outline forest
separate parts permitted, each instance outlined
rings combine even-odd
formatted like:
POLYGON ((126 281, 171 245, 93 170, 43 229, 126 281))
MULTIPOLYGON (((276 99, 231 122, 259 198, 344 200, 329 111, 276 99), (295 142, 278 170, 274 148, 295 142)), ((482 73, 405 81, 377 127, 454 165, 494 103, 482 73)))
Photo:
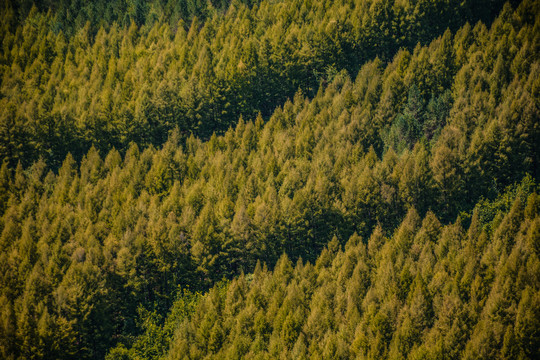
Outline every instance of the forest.
POLYGON ((0 358, 9 359, 409 359, 534 359, 540 357, 540 221, 539 175, 540 117, 540 1, 458 0, 187 0, 31 1, 0 0, 0 166, 0 358))

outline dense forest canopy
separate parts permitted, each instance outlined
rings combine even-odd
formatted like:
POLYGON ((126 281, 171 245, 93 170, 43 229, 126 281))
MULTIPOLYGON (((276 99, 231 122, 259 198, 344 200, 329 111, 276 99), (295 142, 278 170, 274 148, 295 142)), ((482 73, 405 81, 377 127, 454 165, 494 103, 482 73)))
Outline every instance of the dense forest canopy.
POLYGON ((434 3, 430 0, 414 1, 367 0, 347 1, 261 1, 249 4, 239 1, 229 3, 200 1, 78 1, 23 3, 4 0, 1 25, 0 88, 1 157, 13 167, 20 161, 26 168, 42 156, 48 165, 58 169, 68 152, 78 161, 94 145, 103 156, 114 147, 123 154, 133 141, 143 149, 151 145, 160 146, 166 141, 169 131, 178 128, 185 139, 190 133, 207 140, 214 132, 221 133, 237 122, 240 116, 253 121, 260 112, 265 120, 300 88, 306 96, 313 97, 321 84, 329 83, 343 69, 354 78, 362 64, 377 57, 387 63, 401 47, 412 51, 417 44, 427 44, 448 29, 455 31, 466 23, 474 24, 480 20, 489 25, 504 1, 451 0, 434 3))
POLYGON ((0 357, 8 359, 273 358, 537 358, 540 322, 538 176, 540 133, 540 2, 389 0, 325 1, 99 1, 2 1, 0 66, 0 357))
MULTIPOLYGON (((167 359, 274 359, 278 358, 293 359, 409 358, 416 359, 520 359, 535 358, 539 353, 538 327, 540 314, 538 233, 540 229, 539 204, 536 193, 527 197, 523 187, 515 194, 505 194, 506 206, 499 207, 497 216, 481 219, 482 207, 475 208, 467 228, 460 219, 444 227, 431 211, 422 219, 413 207, 391 237, 386 238, 378 226, 366 241, 355 234, 348 241, 343 250, 335 237, 326 247, 314 265, 300 260, 294 265, 286 255, 282 256, 271 273, 258 264, 253 274, 242 275, 225 286, 214 288, 202 299, 189 320, 180 321, 167 359)), ((148 331, 129 352, 121 346, 113 350, 107 359, 119 359, 121 355, 152 358, 151 347, 143 346, 143 338, 164 333, 157 331, 152 334, 148 331)))

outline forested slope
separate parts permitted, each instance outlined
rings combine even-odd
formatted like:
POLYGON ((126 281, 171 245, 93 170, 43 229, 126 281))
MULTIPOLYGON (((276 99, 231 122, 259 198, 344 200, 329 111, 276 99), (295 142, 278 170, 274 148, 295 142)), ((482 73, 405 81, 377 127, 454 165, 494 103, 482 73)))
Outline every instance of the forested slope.
MULTIPOLYGON (((538 329, 540 322, 539 199, 535 193, 527 198, 524 186, 517 191, 507 194, 495 204, 483 204, 476 207, 469 225, 465 227, 460 217, 455 223, 443 226, 433 213, 429 211, 422 220, 413 207, 392 236, 386 237, 378 226, 367 240, 353 234, 343 249, 335 237, 313 265, 299 260, 295 266, 285 254, 281 257, 272 273, 258 264, 253 274, 239 277, 226 286, 213 289, 203 297, 190 319, 179 323, 167 358, 172 359, 309 359, 385 359, 535 359, 540 354, 538 329)), ((148 357, 148 348, 140 346, 130 355, 148 357)), ((112 359, 127 352, 117 349, 110 355, 112 359)))
MULTIPOLYGON (((122 343, 112 355, 164 354, 177 324, 187 319, 173 344, 171 355, 183 353, 185 344, 193 345, 193 358, 220 351, 259 352, 244 346, 247 338, 224 337, 228 325, 219 320, 236 321, 236 312, 198 322, 209 299, 189 318, 200 296, 180 290, 205 291, 222 279, 254 271, 258 260, 272 268, 284 252, 292 262, 331 263, 339 246, 352 237, 346 250, 355 257, 376 233, 381 244, 362 258, 371 267, 355 300, 384 304, 384 309, 357 307, 358 316, 348 322, 329 317, 324 329, 309 329, 298 339, 313 305, 308 291, 289 332, 279 320, 267 326, 258 344, 269 344, 272 357, 305 345, 305 353, 322 354, 362 338, 347 352, 369 357, 447 350, 448 344, 459 344, 452 356, 478 356, 485 334, 488 348, 500 352, 501 332, 516 346, 511 354, 531 356, 530 318, 538 319, 537 246, 538 205, 534 194, 538 182, 539 106, 539 2, 527 0, 514 9, 507 3, 489 28, 482 23, 466 24, 454 32, 448 30, 424 45, 398 51, 397 45, 413 46, 422 32, 392 43, 387 54, 376 50, 363 57, 351 56, 351 65, 331 67, 333 59, 317 51, 317 57, 275 58, 275 67, 299 77, 249 75, 275 83, 267 107, 240 98, 251 87, 231 87, 223 100, 239 108, 214 113, 227 131, 211 135, 213 117, 199 117, 204 131, 177 123, 191 117, 177 114, 164 126, 171 106, 203 94, 206 84, 190 93, 171 91, 175 95, 148 106, 164 80, 185 68, 186 84, 203 78, 202 72, 230 66, 230 81, 245 81, 246 60, 237 53, 198 67, 199 49, 219 48, 242 49, 250 43, 249 36, 225 46, 220 39, 246 30, 232 20, 281 5, 280 1, 249 7, 237 4, 185 33, 180 26, 175 35, 190 60, 170 60, 159 70, 161 47, 170 45, 170 26, 115 26, 99 31, 85 49, 84 27, 69 42, 80 57, 104 55, 103 68, 113 73, 108 83, 92 58, 84 67, 72 67, 74 78, 53 75, 19 78, 17 61, 25 61, 24 51, 2 51, 2 164, 0 175, 0 358, 103 358, 110 348, 122 343), (418 286, 430 300, 426 323, 411 331, 413 299, 418 286), (494 308, 508 309, 499 322, 483 310, 493 287, 501 282, 504 291, 494 308), (132 82, 115 75, 120 42, 139 55, 124 67, 132 82), (451 309, 463 310, 467 328, 457 339, 439 339, 447 328, 436 326, 464 320, 451 309), (420 270, 419 257, 427 245, 435 256, 425 263, 445 270, 442 280, 420 270), (138 117, 124 117, 124 136, 114 128, 123 105, 142 110, 138 117), (324 77, 302 85, 310 61, 318 61, 324 77), (413 247, 422 219, 439 229, 413 247), (376 282, 385 270, 399 274, 407 263, 403 282, 376 282), (200 45, 212 22, 228 25, 206 45, 200 45), (100 108, 102 128, 89 126, 98 110, 88 104, 111 100, 109 108, 100 108), (216 325, 215 346, 204 348, 204 326, 216 325), (55 141, 36 137, 30 119, 44 120, 41 132, 55 141), (505 262, 514 251, 516 260, 528 262, 504 272, 505 262), (456 294, 444 276, 464 282, 463 293, 456 294), (506 198, 517 199, 513 209, 501 199, 508 186, 517 190, 506 198), (412 227, 406 240, 393 233, 400 227, 412 227), (152 99, 146 106, 133 101, 139 92, 152 99), (433 306, 448 297, 449 314, 433 306), (46 97, 39 86, 50 83, 54 96, 46 97), (333 237, 331 256, 320 253, 333 237), (51 117, 61 103, 67 116, 51 117), (272 107, 298 89, 302 89, 276 109, 272 107), (155 338, 135 337, 154 328, 155 338), (455 258, 473 262, 464 271, 455 258), (160 328, 176 297, 172 317, 160 328), (451 228, 462 234, 444 241, 451 228), (18 117, 36 105, 31 117, 18 117), (339 335, 341 325, 355 328, 339 335), (78 119, 76 127, 62 122, 78 119), (508 286, 516 283, 511 299, 508 286), (466 238, 464 229, 477 232, 466 238), (486 284, 469 285, 477 278, 486 284)), ((292 12, 282 39, 268 40, 289 48, 271 48, 270 57, 302 50, 298 43, 286 42, 314 12, 327 22, 318 35, 332 34, 331 16, 342 13, 335 8, 305 8, 305 19, 288 3, 279 9, 292 12)), ((53 16, 33 12, 23 27, 41 37, 53 16)), ((211 291, 204 299, 224 297, 238 285, 250 291, 245 278, 211 291)), ((280 278, 280 267, 291 268, 283 258, 275 273, 256 271, 258 283, 280 278)), ((312 273, 322 276, 324 266, 301 265, 295 276, 300 280, 312 273)), ((4 50, 26 38, 22 29, 4 36, 4 50)), ((70 50, 52 69, 68 73, 70 50)), ((339 286, 332 278, 342 267, 335 263, 335 274, 311 287, 339 286)), ((274 14, 267 25, 275 35, 279 16, 274 14)), ((358 2, 371 10, 383 2, 358 2)), ((393 40, 396 31, 375 31, 393 40)), ((392 10, 407 6, 408 2, 392 2, 392 10)), ((454 3, 447 1, 433 7, 438 11, 454 3)), ((44 60, 37 45, 33 57, 44 60)), ((264 28, 253 36, 268 34, 264 28)))
POLYGON ((144 148, 150 145, 161 146, 172 129, 179 128, 183 138, 192 133, 207 140, 213 132, 224 132, 241 117, 253 120, 260 111, 265 119, 300 88, 310 97, 316 93, 320 84, 330 82, 335 74, 345 69, 354 77, 362 64, 378 56, 383 62, 390 61, 400 47, 411 49, 419 42, 426 44, 449 28, 454 31, 468 21, 473 24, 480 20, 490 23, 504 1, 453 0, 434 3, 428 0, 416 1, 368 0, 329 1, 325 0, 257 1, 251 6, 239 2, 155 1, 148 3, 141 1, 37 1, 38 8, 14 1, 4 0, 2 4, 0 71, 0 156, 14 166, 20 161, 27 167, 41 156, 48 165, 58 168, 69 151, 78 162, 93 144, 104 154, 116 147, 123 155, 132 141, 144 148))

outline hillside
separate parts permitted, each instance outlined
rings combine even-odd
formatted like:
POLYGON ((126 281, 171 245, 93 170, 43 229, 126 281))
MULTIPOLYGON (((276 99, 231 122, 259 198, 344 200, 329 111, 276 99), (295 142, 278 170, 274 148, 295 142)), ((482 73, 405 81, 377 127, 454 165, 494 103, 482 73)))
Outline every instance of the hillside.
POLYGON ((52 1, 23 2, 2 0, 0 74, 0 157, 14 167, 20 161, 26 168, 41 157, 50 166, 57 170, 69 152, 78 162, 93 145, 104 155, 114 147, 123 154, 133 141, 143 148, 163 145, 172 129, 178 128, 184 139, 191 134, 207 140, 214 132, 223 133, 242 116, 253 121, 260 112, 265 120, 300 88, 309 97, 315 96, 321 84, 330 83, 334 75, 345 69, 354 78, 362 64, 377 57, 384 62, 390 61, 400 48, 413 49, 417 43, 426 44, 449 28, 454 31, 468 22, 474 25, 479 19, 489 24, 505 2, 498 0, 450 0, 434 4, 430 1, 349 0, 345 1, 254 1, 252 5, 236 1, 126 1, 122 0, 82 2, 78 0, 52 1))
POLYGON ((540 309, 538 274, 538 176, 540 133, 540 4, 533 0, 513 4, 467 1, 320 1, 211 2, 214 6, 191 2, 191 10, 154 17, 174 2, 152 1, 136 22, 129 10, 121 22, 116 1, 100 2, 102 17, 73 1, 20 6, 3 1, 0 109, 0 357, 8 359, 197 358, 305 358, 536 358, 540 309))
MULTIPOLYGON (((525 192, 504 195, 498 205, 484 204, 476 207, 467 229, 460 218, 454 223, 444 226, 431 211, 422 220, 414 208, 409 210, 404 220, 391 237, 385 237, 378 226, 367 240, 353 235, 342 249, 335 237, 314 264, 298 261, 295 266, 285 254, 281 257, 272 273, 258 264, 253 274, 243 275, 226 285, 210 291, 200 302, 190 319, 178 324, 167 359, 274 359, 278 358, 295 359, 319 358, 324 359, 402 359, 533 359, 539 355, 540 295, 540 264, 538 254, 540 222, 538 197, 535 193, 526 200, 525 192)), ((130 354, 151 358, 148 343, 139 342, 130 354)), ((123 354, 117 348, 112 354, 123 354)))

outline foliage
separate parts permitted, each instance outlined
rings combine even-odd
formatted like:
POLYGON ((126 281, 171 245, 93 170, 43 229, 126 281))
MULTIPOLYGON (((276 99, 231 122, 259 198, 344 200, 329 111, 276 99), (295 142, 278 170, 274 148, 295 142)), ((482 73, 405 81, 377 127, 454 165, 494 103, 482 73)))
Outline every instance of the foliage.
MULTIPOLYGON (((101 358, 160 357, 172 343, 171 355, 238 357, 253 353, 274 357, 425 357, 534 357, 537 322, 538 201, 539 87, 539 2, 526 0, 514 9, 506 4, 489 28, 481 22, 461 26, 453 16, 451 31, 426 22, 455 2, 378 1, 345 2, 262 2, 248 6, 234 1, 225 12, 190 21, 189 31, 158 22, 143 26, 113 23, 92 34, 95 24, 73 28, 73 34, 49 29, 55 13, 42 6, 15 15, 8 12, 2 25, 0 124, 0 358, 101 358), (213 289, 214 283, 237 276, 236 280, 213 289), (178 288, 195 292, 177 295, 178 288)), ((460 9, 468 12, 476 2, 458 1, 460 9)), ((485 17, 474 11, 469 19, 485 17)))
MULTIPOLYGON (((176 299, 164 322, 159 313, 155 310, 151 312, 142 307, 139 308, 139 317, 142 323, 140 327, 145 331, 136 338, 130 350, 127 350, 123 343, 121 343, 109 351, 106 357, 107 360, 112 360, 129 358, 148 359, 158 359, 167 352, 175 330, 179 324, 188 319, 194 313, 196 304, 200 301, 201 295, 198 293, 193 293, 188 290, 184 290, 176 299)), ((216 287, 223 286, 217 283, 216 287)))
MULTIPOLYGON (((183 139, 192 134, 208 140, 214 132, 223 133, 240 119, 254 120, 259 112, 266 119, 300 88, 307 97, 313 97, 321 85, 329 84, 342 69, 354 77, 363 64, 377 57, 387 63, 401 47, 411 50, 419 43, 426 44, 448 28, 454 31, 467 22, 475 23, 479 20, 490 23, 502 5, 502 1, 455 0, 439 1, 435 7, 430 1, 356 0, 338 1, 255 1, 195 0, 177 1, 103 0, 86 2, 77 0, 25 2, 3 0, 2 5, 0 67, 0 158, 8 160, 13 168, 20 160, 26 168, 41 157, 56 170, 69 152, 79 161, 93 145, 104 155, 114 147, 124 155, 132 141, 142 149, 163 145, 172 129, 178 128, 183 139)), ((433 64, 439 81, 428 89, 419 83, 423 95, 449 88, 454 72, 450 47, 439 51, 433 64)))
POLYGON ((343 249, 334 240, 330 242, 314 265, 298 261, 296 266, 283 254, 273 272, 257 267, 250 282, 243 275, 232 281, 224 292, 210 291, 208 296, 202 299, 190 321, 177 329, 168 359, 277 358, 373 359, 388 358, 471 359, 513 358, 532 359, 539 355, 538 332, 540 305, 539 258, 535 247, 539 240, 536 228, 540 220, 537 194, 533 193, 525 203, 520 196, 516 197, 510 209, 501 215, 501 221, 495 220, 481 227, 477 215, 467 230, 462 227, 460 219, 444 227, 431 211, 421 221, 415 209, 411 209, 395 233, 387 239, 378 252, 371 254, 367 251, 374 239, 375 233, 367 241, 353 234, 343 249), (218 346, 210 347, 213 333, 221 334, 218 346), (525 206, 533 206, 535 210, 525 215, 525 206), (494 233, 486 232, 488 225, 494 229, 494 233))

